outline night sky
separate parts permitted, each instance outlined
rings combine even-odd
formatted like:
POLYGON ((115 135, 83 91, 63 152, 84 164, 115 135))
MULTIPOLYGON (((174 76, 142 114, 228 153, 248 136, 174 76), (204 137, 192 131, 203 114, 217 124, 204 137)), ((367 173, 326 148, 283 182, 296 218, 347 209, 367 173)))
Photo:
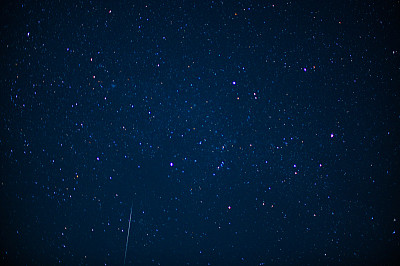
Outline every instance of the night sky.
POLYGON ((400 255, 400 1, 395 1, 200 1, 45 1, 9 1, 0 11, 0 265, 123 265, 126 251, 126 265, 215 265, 360 264, 393 263, 400 255))

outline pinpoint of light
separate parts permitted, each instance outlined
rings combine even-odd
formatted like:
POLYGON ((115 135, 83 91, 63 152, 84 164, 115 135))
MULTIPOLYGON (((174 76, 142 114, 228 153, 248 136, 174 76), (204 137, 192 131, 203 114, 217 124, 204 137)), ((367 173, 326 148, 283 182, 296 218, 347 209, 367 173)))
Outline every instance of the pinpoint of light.
POLYGON ((330 136, 332 139, 334 136, 334 134, 332 132, 330 136))
POLYGON ((173 165, 173 162, 170 162, 170 166, 173 167, 174 163, 173 165))
POLYGON ((235 85, 236 85, 236 81, 233 81, 232 84, 235 85))
POLYGON ((228 206, 228 209, 231 210, 231 206, 228 206))

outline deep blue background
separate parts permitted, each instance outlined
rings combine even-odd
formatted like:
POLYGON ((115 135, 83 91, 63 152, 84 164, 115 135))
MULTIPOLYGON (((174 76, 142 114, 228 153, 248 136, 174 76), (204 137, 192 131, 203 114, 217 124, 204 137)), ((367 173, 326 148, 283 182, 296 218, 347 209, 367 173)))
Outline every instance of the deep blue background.
POLYGON ((400 74, 399 1, 241 1, 140 1, 136 3, 96 1, 19 1, 5 5, 0 12, 0 101, 0 260, 2 265, 101 265, 122 265, 123 261, 131 206, 133 211, 126 263, 138 265, 218 265, 355 264, 392 263, 399 258, 400 180, 400 107, 400 74))

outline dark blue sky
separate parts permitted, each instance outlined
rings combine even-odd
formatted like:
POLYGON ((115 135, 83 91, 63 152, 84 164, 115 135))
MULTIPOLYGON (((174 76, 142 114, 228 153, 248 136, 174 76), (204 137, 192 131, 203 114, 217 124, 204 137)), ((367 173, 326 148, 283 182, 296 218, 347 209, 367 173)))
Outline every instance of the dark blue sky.
POLYGON ((253 1, 240 1, 71 1, 21 1, 6 4, 0 11, 0 119, 0 260, 2 265, 123 265, 131 205, 132 216, 126 263, 134 265, 228 265, 347 264, 392 263, 399 258, 400 146, 400 74, 399 1, 253 1))

